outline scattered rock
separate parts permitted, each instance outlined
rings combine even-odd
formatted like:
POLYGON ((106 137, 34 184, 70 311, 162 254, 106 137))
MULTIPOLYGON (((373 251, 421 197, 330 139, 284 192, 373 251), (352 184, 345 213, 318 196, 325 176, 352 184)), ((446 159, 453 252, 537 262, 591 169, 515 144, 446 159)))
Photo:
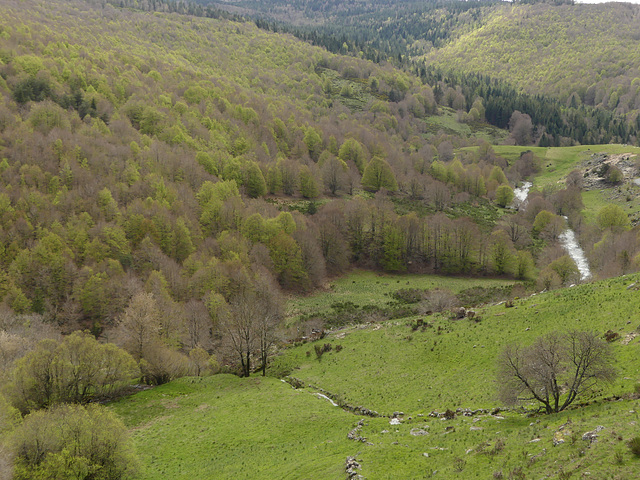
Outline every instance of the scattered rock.
POLYGON ((400 419, 393 417, 395 418, 391 418, 389 422, 390 425, 400 425, 401 423, 400 419))
POLYGON ((358 474, 357 470, 361 470, 361 464, 357 461, 355 457, 349 456, 351 457, 347 457, 345 464, 345 471, 349 479, 362 479, 363 477, 358 474))
POLYGON ((461 307, 455 311, 455 318, 457 319, 461 319, 465 318, 467 312, 465 308, 463 307, 461 307))
POLYGON ((561 425, 558 429, 554 434, 552 442, 554 447, 565 443, 567 437, 571 436, 572 432, 567 428, 571 423, 569 420, 565 424, 561 425))
POLYGON ((475 426, 471 426, 470 429, 472 431, 480 431, 484 429, 481 427, 475 426))
POLYGON ((347 434, 347 438, 350 440, 357 441, 365 443, 368 442, 366 438, 360 435, 360 432, 364 425, 364 421, 362 418, 357 424, 355 428, 353 429, 347 434))
POLYGON ((595 442, 596 441, 598 436, 597 434, 605 428, 604 426, 600 425, 599 425, 592 431, 587 432, 582 435, 582 440, 589 441, 590 444, 595 442))
POLYGON ((529 443, 533 443, 538 442, 542 439, 538 438, 536 438, 531 440, 530 439, 529 443))
POLYGON ((565 443, 565 436, 563 432, 557 431, 559 432, 555 432, 552 443, 554 447, 565 443))
POLYGON ((427 458, 429 457, 429 454, 426 452, 425 453, 424 451, 423 456, 427 458))
MULTIPOLYGON (((430 433, 423 428, 414 428, 410 430, 410 435, 415 436, 420 436, 427 435, 430 433)), ((428 428, 428 426, 425 426, 425 428, 428 428)))

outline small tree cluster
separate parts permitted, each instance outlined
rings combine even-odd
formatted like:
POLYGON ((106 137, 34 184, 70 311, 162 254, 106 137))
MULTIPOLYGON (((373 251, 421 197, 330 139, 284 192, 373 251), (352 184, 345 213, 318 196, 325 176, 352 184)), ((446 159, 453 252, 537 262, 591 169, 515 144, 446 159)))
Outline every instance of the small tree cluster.
POLYGON ((129 479, 134 478, 138 468, 137 462, 128 439, 127 429, 114 413, 102 406, 93 404, 88 406, 70 405, 61 405, 53 408, 32 413, 25 418, 21 426, 14 432, 13 439, 16 455, 14 476, 15 480, 47 479, 66 479, 70 478, 98 480, 129 479))
POLYGON ((53 340, 45 339, 38 343, 35 349, 17 361, 12 376, 12 381, 7 388, 7 393, 13 404, 24 413, 63 402, 85 403, 97 397, 113 395, 132 381, 138 374, 138 369, 134 360, 128 353, 113 344, 100 344, 89 333, 75 332, 59 343, 53 340))

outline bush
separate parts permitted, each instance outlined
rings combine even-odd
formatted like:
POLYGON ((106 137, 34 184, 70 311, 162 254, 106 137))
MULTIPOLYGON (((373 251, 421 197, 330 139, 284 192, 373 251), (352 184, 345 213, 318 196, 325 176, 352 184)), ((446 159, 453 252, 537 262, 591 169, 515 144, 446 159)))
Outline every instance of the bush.
POLYGON ((329 343, 328 343, 321 346, 322 345, 315 345, 314 348, 316 355, 317 359, 320 360, 323 354, 332 350, 333 346, 329 343))
POLYGON ((14 406, 24 413, 59 403, 68 402, 86 403, 92 399, 114 395, 127 386, 138 375, 139 371, 134 360, 128 353, 112 344, 100 344, 89 333, 75 332, 59 343, 51 339, 41 340, 35 349, 16 362, 16 366, 13 372, 13 381, 8 390, 8 395, 14 406))
POLYGON ((93 404, 86 407, 75 405, 58 406, 45 411, 39 411, 28 415, 13 436, 13 444, 16 455, 14 480, 82 478, 95 480, 130 479, 135 477, 138 464, 129 441, 126 427, 116 415, 104 407, 93 404))
POLYGON ((425 290, 414 288, 406 288, 404 289, 400 289, 396 291, 391 294, 393 298, 400 302, 408 304, 414 304, 419 302, 424 299, 425 295, 425 290))
POLYGON ((631 453, 635 456, 640 458, 640 436, 637 436, 627 442, 627 444, 631 453))
POLYGON ((608 342, 612 342, 618 339, 620 335, 616 332, 611 331, 613 330, 608 330, 604 335, 604 339, 608 342))

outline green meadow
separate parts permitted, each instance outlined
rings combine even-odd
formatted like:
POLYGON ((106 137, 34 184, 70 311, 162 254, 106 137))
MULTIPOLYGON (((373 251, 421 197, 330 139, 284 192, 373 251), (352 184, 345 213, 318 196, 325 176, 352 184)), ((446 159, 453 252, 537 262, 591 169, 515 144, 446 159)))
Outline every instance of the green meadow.
POLYGON ((335 279, 330 282, 325 290, 306 296, 292 296, 288 303, 288 312, 289 322, 295 321, 300 315, 321 313, 330 309, 332 305, 343 302, 351 302, 359 306, 376 306, 383 307, 393 300, 391 294, 400 289, 427 289, 440 288, 449 290, 454 293, 458 293, 466 289, 477 287, 502 287, 515 284, 513 280, 495 279, 479 279, 460 277, 429 275, 398 275, 359 270, 335 279))
MULTIPOLYGON (((361 465, 360 473, 367 479, 426 478, 569 478, 574 471, 592 478, 630 479, 640 467, 640 461, 630 454, 625 442, 636 435, 640 403, 634 393, 640 377, 638 364, 640 317, 640 273, 517 299, 509 309, 504 303, 476 307, 476 319, 453 320, 449 314, 417 316, 338 329, 317 342, 284 348, 272 362, 271 375, 283 372, 300 381, 298 390, 276 377, 237 378, 229 375, 181 379, 127 398, 111 406, 131 429, 147 478, 345 478, 344 463, 348 456, 356 456, 361 465), (612 343, 616 358, 617 380, 594 394, 588 405, 552 415, 532 414, 534 405, 524 405, 529 413, 519 410, 488 413, 497 407, 495 375, 496 357, 505 345, 513 342, 530 343, 545 333, 572 329, 619 333, 619 338, 612 343), (474 416, 457 415, 452 420, 430 417, 430 412, 457 408, 488 409, 474 416), (342 405, 361 406, 377 412, 381 417, 363 417, 315 395, 321 389, 342 405), (604 426, 594 444, 582 439, 583 433, 604 426), (347 435, 363 419, 363 425, 355 432, 366 441, 348 440, 347 435), (313 347, 329 343, 333 348, 318 358, 313 347), (389 416, 402 411, 400 424, 391 425, 389 416), (427 326, 416 329, 418 317, 427 326), (565 442, 554 446, 554 438, 565 442)), ((360 302, 385 302, 390 292, 402 287, 444 286, 459 291, 470 286, 466 281, 429 276, 382 276, 359 272, 333 282, 330 292, 291 301, 292 312, 326 307, 336 294, 360 302)), ((505 285, 500 280, 483 280, 486 284, 505 285)))

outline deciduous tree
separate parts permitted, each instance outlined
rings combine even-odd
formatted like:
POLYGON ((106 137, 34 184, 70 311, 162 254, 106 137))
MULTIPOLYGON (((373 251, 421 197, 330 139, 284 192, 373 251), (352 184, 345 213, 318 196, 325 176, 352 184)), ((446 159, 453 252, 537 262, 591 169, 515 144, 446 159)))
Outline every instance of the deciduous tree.
POLYGON ((588 332, 573 331, 565 334, 553 333, 540 337, 531 346, 511 345, 506 347, 499 358, 498 371, 499 398, 509 406, 522 401, 534 401, 540 403, 546 413, 562 412, 577 399, 592 393, 600 382, 612 382, 615 377, 611 347, 594 333, 588 332))

